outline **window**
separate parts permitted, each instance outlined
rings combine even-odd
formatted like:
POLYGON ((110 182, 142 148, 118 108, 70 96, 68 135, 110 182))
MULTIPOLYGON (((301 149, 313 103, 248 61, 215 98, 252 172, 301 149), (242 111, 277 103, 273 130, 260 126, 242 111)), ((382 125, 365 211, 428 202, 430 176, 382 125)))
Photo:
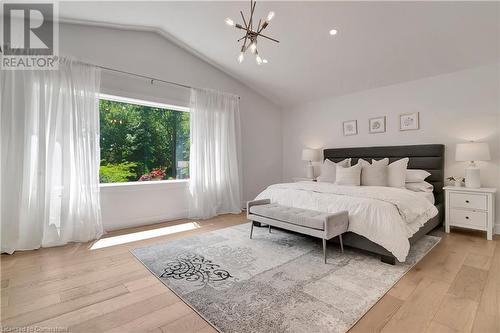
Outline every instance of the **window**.
POLYGON ((101 95, 100 104, 100 150, 101 154, 100 177, 100 183, 112 183, 177 179, 184 179, 189 178, 189 123, 190 115, 187 108, 173 106, 105 95, 101 95))

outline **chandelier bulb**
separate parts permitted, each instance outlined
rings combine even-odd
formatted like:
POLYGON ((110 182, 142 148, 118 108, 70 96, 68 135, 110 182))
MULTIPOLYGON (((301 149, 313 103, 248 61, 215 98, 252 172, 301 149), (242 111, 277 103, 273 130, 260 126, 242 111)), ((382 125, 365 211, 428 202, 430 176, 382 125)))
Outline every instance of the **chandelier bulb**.
POLYGON ((261 56, 257 54, 256 57, 256 63, 259 65, 263 64, 261 63, 263 62, 261 57, 259 57, 261 56))
POLYGON ((233 26, 234 28, 235 24, 233 20, 229 18, 225 18, 225 23, 230 26, 233 26))
POLYGON ((270 11, 267 16, 267 20, 266 21, 268 22, 272 20, 274 18, 275 14, 273 11, 270 11))
POLYGON ((252 42, 250 45, 250 51, 253 53, 255 53, 257 49, 257 46, 255 42, 252 42))
POLYGON ((244 61, 244 54, 245 53, 241 52, 238 57, 238 62, 241 63, 244 61))

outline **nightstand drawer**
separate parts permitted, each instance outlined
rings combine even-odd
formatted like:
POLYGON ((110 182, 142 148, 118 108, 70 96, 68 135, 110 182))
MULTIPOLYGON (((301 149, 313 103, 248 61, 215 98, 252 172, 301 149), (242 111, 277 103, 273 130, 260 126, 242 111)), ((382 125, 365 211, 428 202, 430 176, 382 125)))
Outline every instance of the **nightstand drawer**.
POLYGON ((487 210, 487 196, 479 194, 459 193, 450 193, 450 202, 451 208, 463 208, 483 210, 487 210))
POLYGON ((479 227, 483 229, 486 228, 487 222, 487 213, 485 212, 472 211, 456 209, 450 209, 450 224, 460 226, 472 226, 479 227))

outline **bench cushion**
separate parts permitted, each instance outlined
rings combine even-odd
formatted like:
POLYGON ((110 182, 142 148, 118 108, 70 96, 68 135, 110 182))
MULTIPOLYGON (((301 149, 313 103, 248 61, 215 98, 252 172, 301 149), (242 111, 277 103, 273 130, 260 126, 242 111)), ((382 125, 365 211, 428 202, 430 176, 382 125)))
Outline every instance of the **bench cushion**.
POLYGON ((297 225, 319 230, 324 230, 325 226, 325 222, 330 214, 311 210, 282 206, 276 203, 272 203, 270 204, 258 205, 250 207, 250 213, 297 225))

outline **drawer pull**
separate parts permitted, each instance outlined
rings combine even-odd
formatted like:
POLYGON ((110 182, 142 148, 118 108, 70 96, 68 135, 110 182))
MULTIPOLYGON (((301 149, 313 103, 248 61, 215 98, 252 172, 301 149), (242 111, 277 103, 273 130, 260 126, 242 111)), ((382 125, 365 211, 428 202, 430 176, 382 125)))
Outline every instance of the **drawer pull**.
POLYGON ((466 203, 470 203, 470 201, 469 200, 465 200, 466 203))
POLYGON ((468 221, 469 217, 468 216, 465 217, 468 221))

